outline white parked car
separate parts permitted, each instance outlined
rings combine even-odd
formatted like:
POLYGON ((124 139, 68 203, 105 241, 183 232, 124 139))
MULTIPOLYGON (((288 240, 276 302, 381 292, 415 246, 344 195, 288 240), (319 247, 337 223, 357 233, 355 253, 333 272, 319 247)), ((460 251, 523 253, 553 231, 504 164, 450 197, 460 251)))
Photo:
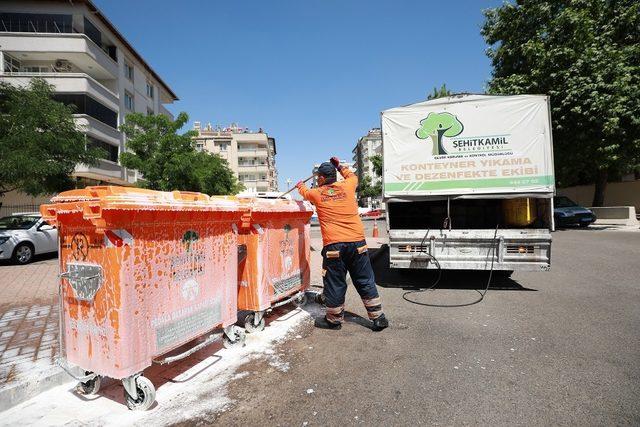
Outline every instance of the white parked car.
POLYGON ((58 230, 44 221, 39 213, 17 213, 6 217, 0 218, 0 259, 10 259, 19 264, 26 264, 32 261, 34 255, 51 252, 56 252, 58 249, 58 230))

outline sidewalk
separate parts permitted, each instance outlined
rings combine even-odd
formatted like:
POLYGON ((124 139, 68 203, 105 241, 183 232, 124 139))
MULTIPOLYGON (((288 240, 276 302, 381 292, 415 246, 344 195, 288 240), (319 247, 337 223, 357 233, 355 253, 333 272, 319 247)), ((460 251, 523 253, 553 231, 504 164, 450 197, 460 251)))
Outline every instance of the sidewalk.
POLYGON ((45 390, 69 380, 68 376, 53 364, 57 353, 58 318, 57 289, 58 258, 50 256, 36 260, 33 264, 22 266, 0 263, 0 412, 45 390))

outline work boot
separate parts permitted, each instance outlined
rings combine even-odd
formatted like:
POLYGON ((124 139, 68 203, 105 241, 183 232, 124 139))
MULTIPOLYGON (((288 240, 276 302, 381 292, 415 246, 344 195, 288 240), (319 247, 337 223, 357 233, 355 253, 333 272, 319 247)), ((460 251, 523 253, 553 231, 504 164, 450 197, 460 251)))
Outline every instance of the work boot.
POLYGON ((386 318, 384 314, 380 315, 380 316, 373 320, 373 325, 372 330, 375 331, 381 331, 389 326, 388 320, 386 318))
POLYGON ((322 329, 332 329, 337 330, 341 329, 342 325, 341 323, 334 323, 327 320, 326 317, 324 317, 320 319, 316 319, 314 323, 315 327, 322 329))

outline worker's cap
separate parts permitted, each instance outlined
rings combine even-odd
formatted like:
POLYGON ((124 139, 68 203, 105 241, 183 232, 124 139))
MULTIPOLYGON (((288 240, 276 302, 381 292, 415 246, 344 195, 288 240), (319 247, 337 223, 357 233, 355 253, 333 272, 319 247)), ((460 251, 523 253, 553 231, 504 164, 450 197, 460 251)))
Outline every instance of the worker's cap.
POLYGON ((324 162, 318 167, 317 174, 323 176, 327 178, 336 178, 336 168, 329 162, 324 162))

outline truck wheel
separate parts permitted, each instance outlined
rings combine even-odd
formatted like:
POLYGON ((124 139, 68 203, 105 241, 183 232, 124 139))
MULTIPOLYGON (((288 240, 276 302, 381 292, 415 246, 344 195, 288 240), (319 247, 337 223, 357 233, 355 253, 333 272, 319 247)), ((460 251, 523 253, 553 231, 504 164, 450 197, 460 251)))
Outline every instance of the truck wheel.
POLYGON ((14 262, 22 265, 27 264, 32 261, 34 253, 34 249, 32 245, 28 243, 24 242, 19 244, 14 250, 13 257, 14 262))
POLYGON ((135 398, 131 397, 126 391, 124 391, 127 407, 131 410, 148 410, 155 401, 156 393, 155 388, 150 380, 142 376, 138 376, 135 380, 137 395, 135 398))
POLYGON ((262 331, 265 327, 265 321, 264 316, 256 326, 255 321, 256 313, 249 313, 245 318, 244 325, 247 333, 253 333, 262 331))
MULTIPOLYGON (((97 376, 92 379, 86 382, 79 382, 76 387, 76 391, 80 394, 85 395, 93 395, 97 394, 100 388, 101 384, 101 376, 97 376)), ((91 372, 87 372, 84 374, 88 374, 91 372)))

